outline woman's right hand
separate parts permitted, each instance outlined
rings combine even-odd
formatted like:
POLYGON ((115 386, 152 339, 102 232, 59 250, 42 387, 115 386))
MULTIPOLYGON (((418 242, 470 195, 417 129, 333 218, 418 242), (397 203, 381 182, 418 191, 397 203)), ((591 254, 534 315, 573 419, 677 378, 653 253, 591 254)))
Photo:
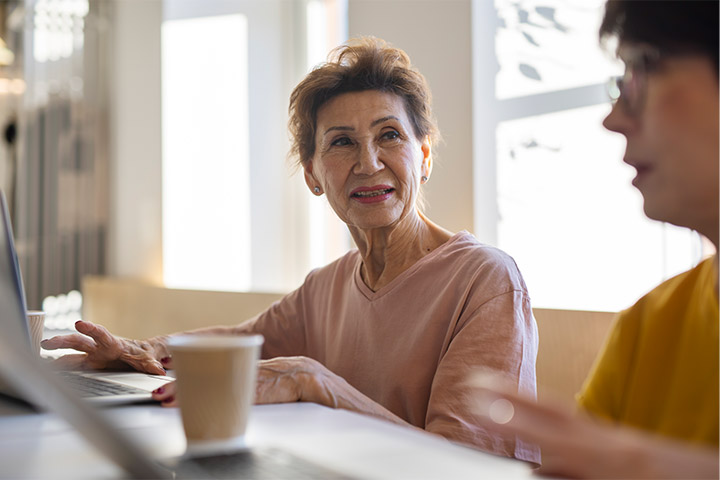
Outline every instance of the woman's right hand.
POLYGON ((121 369, 130 367, 141 372, 159 375, 165 375, 165 370, 158 357, 165 361, 168 368, 169 359, 163 347, 161 353, 151 342, 124 339, 113 335, 105 328, 99 325, 83 321, 77 321, 74 326, 79 333, 54 337, 41 341, 41 347, 47 350, 52 350, 66 348, 78 350, 85 353, 65 355, 54 361, 55 365, 68 369, 94 370, 105 369, 121 369))

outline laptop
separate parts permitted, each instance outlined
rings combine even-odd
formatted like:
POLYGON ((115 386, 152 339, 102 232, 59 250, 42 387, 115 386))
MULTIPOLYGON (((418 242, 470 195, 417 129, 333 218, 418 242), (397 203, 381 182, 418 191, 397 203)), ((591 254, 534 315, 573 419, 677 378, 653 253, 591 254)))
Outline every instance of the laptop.
MULTIPOLYGON (((0 191, 0 302, 2 306, 0 313, 0 329, 5 339, 32 352, 29 328, 26 320, 26 302, 20 269, 14 244, 12 228, 6 201, 4 194, 0 191)), ((151 392, 173 379, 169 377, 131 372, 104 372, 57 372, 69 383, 88 401, 99 404, 112 405, 152 400, 151 392)), ((11 384, 0 374, 0 393, 18 398, 19 396, 11 384)))
POLYGON ((83 398, 49 364, 34 353, 30 347, 30 337, 25 318, 25 301, 4 196, 0 190, 0 209, 2 217, 0 224, 0 325, 3 330, 0 340, 0 376, 7 390, 16 397, 43 410, 55 413, 78 431, 86 440, 133 478, 147 479, 192 478, 275 479, 279 478, 308 479, 336 479, 349 477, 281 450, 267 447, 255 448, 233 454, 202 457, 183 457, 161 460, 152 458, 123 430, 112 423, 109 418, 83 398))

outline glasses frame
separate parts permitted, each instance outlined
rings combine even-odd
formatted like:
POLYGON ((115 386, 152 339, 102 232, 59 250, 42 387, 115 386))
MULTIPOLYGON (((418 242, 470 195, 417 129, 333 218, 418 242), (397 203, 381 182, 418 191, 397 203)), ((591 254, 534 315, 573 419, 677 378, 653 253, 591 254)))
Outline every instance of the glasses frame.
POLYGON ((608 82, 607 91, 613 105, 618 104, 626 114, 635 116, 643 111, 647 95, 648 75, 657 71, 665 57, 659 49, 648 45, 625 46, 618 50, 618 55, 625 64, 625 73, 620 76, 611 77, 608 82))

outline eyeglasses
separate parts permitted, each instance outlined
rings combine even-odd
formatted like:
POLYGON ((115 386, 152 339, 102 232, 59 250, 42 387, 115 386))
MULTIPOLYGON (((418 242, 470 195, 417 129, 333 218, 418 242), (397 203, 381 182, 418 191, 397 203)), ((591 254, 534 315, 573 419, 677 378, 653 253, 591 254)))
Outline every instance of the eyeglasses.
POLYGON ((626 66, 624 75, 611 78, 608 83, 608 94, 613 104, 618 103, 628 115, 636 115, 640 113, 644 106, 647 93, 647 85, 648 75, 658 70, 664 57, 658 49, 645 46, 634 46, 621 49, 620 55, 626 66))

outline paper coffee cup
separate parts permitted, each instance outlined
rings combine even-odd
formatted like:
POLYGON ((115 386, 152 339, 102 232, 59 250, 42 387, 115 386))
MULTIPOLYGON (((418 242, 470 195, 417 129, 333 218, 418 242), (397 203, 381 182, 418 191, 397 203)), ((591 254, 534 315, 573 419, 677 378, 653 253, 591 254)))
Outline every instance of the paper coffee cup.
POLYGON ((170 338, 168 342, 177 381, 177 392, 183 425, 187 441, 186 456, 206 455, 246 449, 245 432, 255 393, 255 386, 260 348, 264 340, 261 335, 227 336, 183 335, 170 338))
POLYGON ((31 347, 36 355, 40 355, 40 345, 43 335, 45 316, 45 311, 40 311, 31 310, 27 312, 27 318, 31 341, 31 347))

